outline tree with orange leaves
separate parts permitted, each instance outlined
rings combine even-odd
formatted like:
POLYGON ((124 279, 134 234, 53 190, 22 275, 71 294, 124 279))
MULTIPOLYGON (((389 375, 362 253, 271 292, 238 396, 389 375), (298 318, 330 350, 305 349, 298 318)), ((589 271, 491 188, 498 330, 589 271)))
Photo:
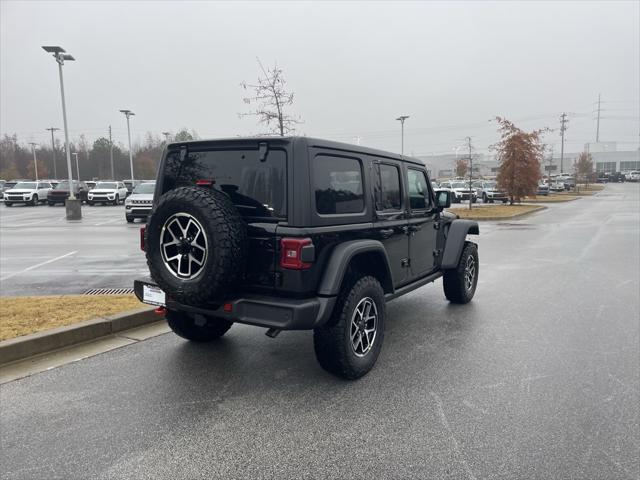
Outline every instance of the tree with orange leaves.
POLYGON ((460 159, 456 161, 456 163, 455 172, 458 177, 463 177, 467 174, 468 168, 467 161, 463 159, 460 159))
POLYGON ((501 140, 491 148, 496 151, 500 164, 497 179, 498 188, 506 192, 510 200, 510 204, 518 202, 526 196, 535 196, 540 175, 540 164, 545 146, 541 142, 541 135, 548 129, 543 129, 526 132, 517 127, 507 119, 500 117, 496 117, 501 135, 501 140))

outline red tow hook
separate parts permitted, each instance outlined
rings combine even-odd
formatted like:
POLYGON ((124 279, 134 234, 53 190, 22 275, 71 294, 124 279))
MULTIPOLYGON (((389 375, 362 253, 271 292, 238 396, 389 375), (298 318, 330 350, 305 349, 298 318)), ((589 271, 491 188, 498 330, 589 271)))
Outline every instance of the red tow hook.
POLYGON ((167 310, 166 307, 164 307, 160 306, 155 309, 154 312, 155 313, 159 315, 165 315, 167 310))

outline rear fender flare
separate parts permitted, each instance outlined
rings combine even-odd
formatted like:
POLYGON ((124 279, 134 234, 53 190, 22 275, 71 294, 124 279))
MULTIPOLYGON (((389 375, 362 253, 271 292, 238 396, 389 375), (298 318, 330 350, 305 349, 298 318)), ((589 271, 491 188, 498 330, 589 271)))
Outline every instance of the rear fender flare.
POLYGON ((351 261, 358 255, 364 253, 374 252, 383 259, 382 269, 387 277, 380 280, 386 293, 393 293, 393 281, 386 252, 382 243, 376 240, 354 240, 340 244, 336 246, 327 265, 319 287, 318 294, 322 296, 336 296, 339 292, 344 278, 351 261))

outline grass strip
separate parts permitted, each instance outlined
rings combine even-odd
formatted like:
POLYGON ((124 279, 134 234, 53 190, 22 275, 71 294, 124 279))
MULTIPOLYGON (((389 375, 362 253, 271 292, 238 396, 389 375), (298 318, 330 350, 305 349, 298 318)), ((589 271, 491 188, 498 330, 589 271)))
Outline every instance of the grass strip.
POLYGON ((488 219, 492 220, 507 219, 516 217, 539 210, 544 209, 544 206, 536 205, 493 205, 484 207, 468 209, 469 208, 457 208, 450 211, 463 219, 488 220, 488 219))
POLYGON ((141 304, 134 295, 101 296, 85 295, 66 295, 58 296, 0 297, 0 341, 63 326, 67 326, 85 320, 112 315, 140 307, 141 304))

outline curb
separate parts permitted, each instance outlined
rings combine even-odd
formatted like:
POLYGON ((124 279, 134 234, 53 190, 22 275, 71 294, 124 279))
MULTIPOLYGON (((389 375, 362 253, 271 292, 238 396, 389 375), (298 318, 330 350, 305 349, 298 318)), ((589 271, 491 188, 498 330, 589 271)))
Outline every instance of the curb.
POLYGON ((520 218, 540 212, 548 208, 547 206, 541 205, 535 205, 540 208, 538 208, 525 212, 511 216, 507 217, 491 217, 473 218, 475 217, 464 218, 465 220, 486 221, 508 221, 514 219, 520 218))
POLYGON ((97 318, 77 323, 73 325, 52 329, 0 342, 0 366, 30 357, 116 333, 122 331, 158 321, 158 316, 154 313, 154 309, 150 307, 143 307, 134 310, 111 316, 97 318))

